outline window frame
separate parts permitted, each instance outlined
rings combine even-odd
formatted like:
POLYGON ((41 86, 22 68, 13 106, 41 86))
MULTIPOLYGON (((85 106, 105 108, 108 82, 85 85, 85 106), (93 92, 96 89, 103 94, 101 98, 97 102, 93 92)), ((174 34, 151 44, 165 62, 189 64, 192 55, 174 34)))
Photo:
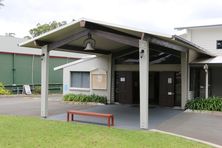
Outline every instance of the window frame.
POLYGON ((216 49, 218 50, 222 50, 222 44, 222 40, 216 40, 216 49), (221 45, 217 45, 220 44, 221 44, 221 45))
POLYGON ((89 91, 91 87, 90 80, 91 79, 90 76, 90 72, 88 71, 70 71, 70 90, 74 90, 85 91, 89 91), (72 73, 81 73, 81 84, 79 85, 83 85, 82 82, 83 84, 83 80, 82 76, 83 78, 83 73, 87 73, 89 78, 89 85, 88 83, 89 87, 85 88, 87 87, 76 87, 72 85, 72 73))

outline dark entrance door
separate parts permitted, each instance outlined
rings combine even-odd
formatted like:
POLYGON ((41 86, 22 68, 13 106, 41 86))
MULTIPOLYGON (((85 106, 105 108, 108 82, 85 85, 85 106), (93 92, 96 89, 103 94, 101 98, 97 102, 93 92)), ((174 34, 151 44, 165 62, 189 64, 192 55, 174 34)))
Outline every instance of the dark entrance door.
POLYGON ((132 72, 119 71, 121 72, 116 72, 116 74, 115 79, 116 77, 115 84, 115 101, 123 104, 131 104, 133 103, 132 82, 132 72))
POLYGON ((160 72, 159 75, 159 105, 162 106, 170 106, 170 107, 174 106, 175 92, 175 72, 160 72))
POLYGON ((139 104, 139 72, 123 71, 118 71, 115 76, 116 80, 115 81, 115 101, 124 104, 139 104))

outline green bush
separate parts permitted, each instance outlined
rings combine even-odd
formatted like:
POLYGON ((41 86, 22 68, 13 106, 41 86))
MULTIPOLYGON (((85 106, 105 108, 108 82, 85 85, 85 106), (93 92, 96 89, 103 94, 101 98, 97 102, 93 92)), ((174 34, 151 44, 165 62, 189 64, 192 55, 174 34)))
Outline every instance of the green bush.
POLYGON ((216 111, 222 111, 222 98, 218 97, 210 97, 206 99, 204 98, 198 98, 190 100, 187 102, 185 107, 186 109, 197 110, 201 110, 216 111))
POLYGON ((11 91, 10 91, 6 89, 5 88, 3 84, 4 83, 0 83, 0 95, 11 95, 12 94, 11 91))
POLYGON ((94 94, 90 95, 78 94, 69 93, 71 94, 68 94, 64 95, 64 101, 68 101, 79 102, 93 102, 102 103, 106 104, 107 102, 107 98, 105 96, 101 96, 94 94))
POLYGON ((41 86, 35 86, 33 92, 33 94, 41 94, 41 86))

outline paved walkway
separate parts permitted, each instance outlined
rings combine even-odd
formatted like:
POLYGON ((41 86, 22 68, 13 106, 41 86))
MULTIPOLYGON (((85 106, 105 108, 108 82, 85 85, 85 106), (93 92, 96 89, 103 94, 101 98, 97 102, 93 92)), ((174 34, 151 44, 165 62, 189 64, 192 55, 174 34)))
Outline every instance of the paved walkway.
POLYGON ((164 122, 157 127, 157 129, 174 133, 194 138, 214 143, 220 145, 222 145, 222 115, 215 115, 196 113, 189 113, 184 112, 164 122))
MULTIPOLYGON (((116 128, 133 129, 140 129, 139 118, 139 106, 125 105, 100 105, 92 108, 84 109, 82 110, 85 111, 103 113, 110 113, 114 115, 115 121, 115 126, 116 128)), ((155 128, 166 120, 181 113, 183 111, 179 110, 172 110, 171 108, 167 108, 151 107, 149 111, 150 111, 150 115, 149 126, 151 128, 155 128)), ((99 124, 103 125, 107 125, 107 121, 106 118, 102 118, 81 116, 75 115, 75 120, 79 121, 83 123, 99 124)), ((48 119, 59 120, 66 120, 66 113, 62 114, 60 114, 48 117, 50 118, 48 119)))
MULTIPOLYGON (((150 107, 149 112, 149 129, 157 129, 182 135, 187 136, 221 145, 222 145, 222 115, 214 115, 195 113, 189 113, 181 111, 170 108, 150 107)), ((49 119, 54 120, 66 120, 66 111, 70 109, 89 111, 104 113, 110 113, 114 114, 115 118, 115 127, 118 128, 135 129, 139 129, 139 106, 125 105, 101 105, 97 106, 87 105, 80 105, 66 104, 60 101, 62 96, 50 96, 49 103, 49 119)), ((0 114, 15 115, 40 116, 40 96, 35 96, 33 97, 10 97, 4 98, 0 97, 0 114)), ((77 116, 77 119, 82 122, 90 122, 94 124, 99 124, 106 125, 106 120, 104 119, 92 117, 77 116)))
MULTIPOLYGON (((40 96, 32 96, 28 97, 20 96, 15 96, 5 97, 1 96, 0 99, 0 114, 13 115, 20 115, 31 116, 35 116, 39 117, 40 115, 40 96)), ((62 99, 62 95, 50 95, 49 98, 49 104, 48 102, 49 108, 48 106, 49 112, 49 116, 59 114, 65 113, 67 110, 72 109, 80 110, 85 109, 92 107, 93 106, 87 105, 76 105, 63 103, 61 100, 62 99)))
MULTIPOLYGON (((181 110, 176 110, 171 108, 151 107, 149 110, 149 129, 156 129, 174 133, 206 141, 220 145, 222 145, 222 116, 218 115, 213 115, 197 113, 192 113, 184 112, 181 110)), ((114 114, 115 120, 115 128, 135 129, 139 129, 139 106, 121 105, 107 105, 105 106, 99 106, 92 108, 84 109, 84 111, 88 111, 104 113, 110 113, 114 114)), ((76 119, 83 123, 87 123, 98 124, 106 125, 107 121, 104 119, 93 117, 75 116, 75 120, 76 119)), ((49 119, 58 120, 66 120, 66 114, 61 114, 49 117, 49 119)))

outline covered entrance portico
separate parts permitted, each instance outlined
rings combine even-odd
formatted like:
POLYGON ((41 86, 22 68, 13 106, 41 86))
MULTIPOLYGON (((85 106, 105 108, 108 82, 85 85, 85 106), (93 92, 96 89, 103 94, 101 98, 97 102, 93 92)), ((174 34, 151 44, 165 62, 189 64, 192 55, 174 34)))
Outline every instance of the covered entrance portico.
MULTIPOLYGON (((189 59, 189 51, 191 50, 205 55, 198 47, 183 41, 176 36, 168 36, 119 26, 95 21, 83 19, 54 30, 21 44, 20 46, 27 47, 38 48, 42 48, 42 58, 41 101, 41 116, 45 118, 48 116, 48 60, 49 52, 53 50, 72 52, 84 53, 100 55, 107 55, 108 64, 107 77, 107 88, 106 95, 109 103, 113 103, 115 97, 114 92, 115 80, 114 76, 117 69, 121 67, 124 69, 124 65, 115 65, 115 59, 124 56, 137 52, 138 54, 138 66, 137 68, 139 72, 139 90, 140 98, 139 96, 140 108, 140 128, 148 129, 149 93, 149 72, 152 68, 166 71, 169 67, 165 65, 157 65, 150 63, 152 62, 165 57, 173 55, 170 59, 174 56, 179 56, 179 62, 178 64, 181 75, 181 108, 184 108, 188 95, 188 75, 189 69, 188 65, 189 59), (93 39, 95 43, 94 50, 85 50, 84 40, 93 39), (152 51, 158 51, 159 53, 156 60, 152 60, 153 56, 150 56, 152 51)), ((167 92, 166 96, 174 95, 173 92, 167 92)), ((167 78, 167 81, 170 85, 171 80, 167 78)))

